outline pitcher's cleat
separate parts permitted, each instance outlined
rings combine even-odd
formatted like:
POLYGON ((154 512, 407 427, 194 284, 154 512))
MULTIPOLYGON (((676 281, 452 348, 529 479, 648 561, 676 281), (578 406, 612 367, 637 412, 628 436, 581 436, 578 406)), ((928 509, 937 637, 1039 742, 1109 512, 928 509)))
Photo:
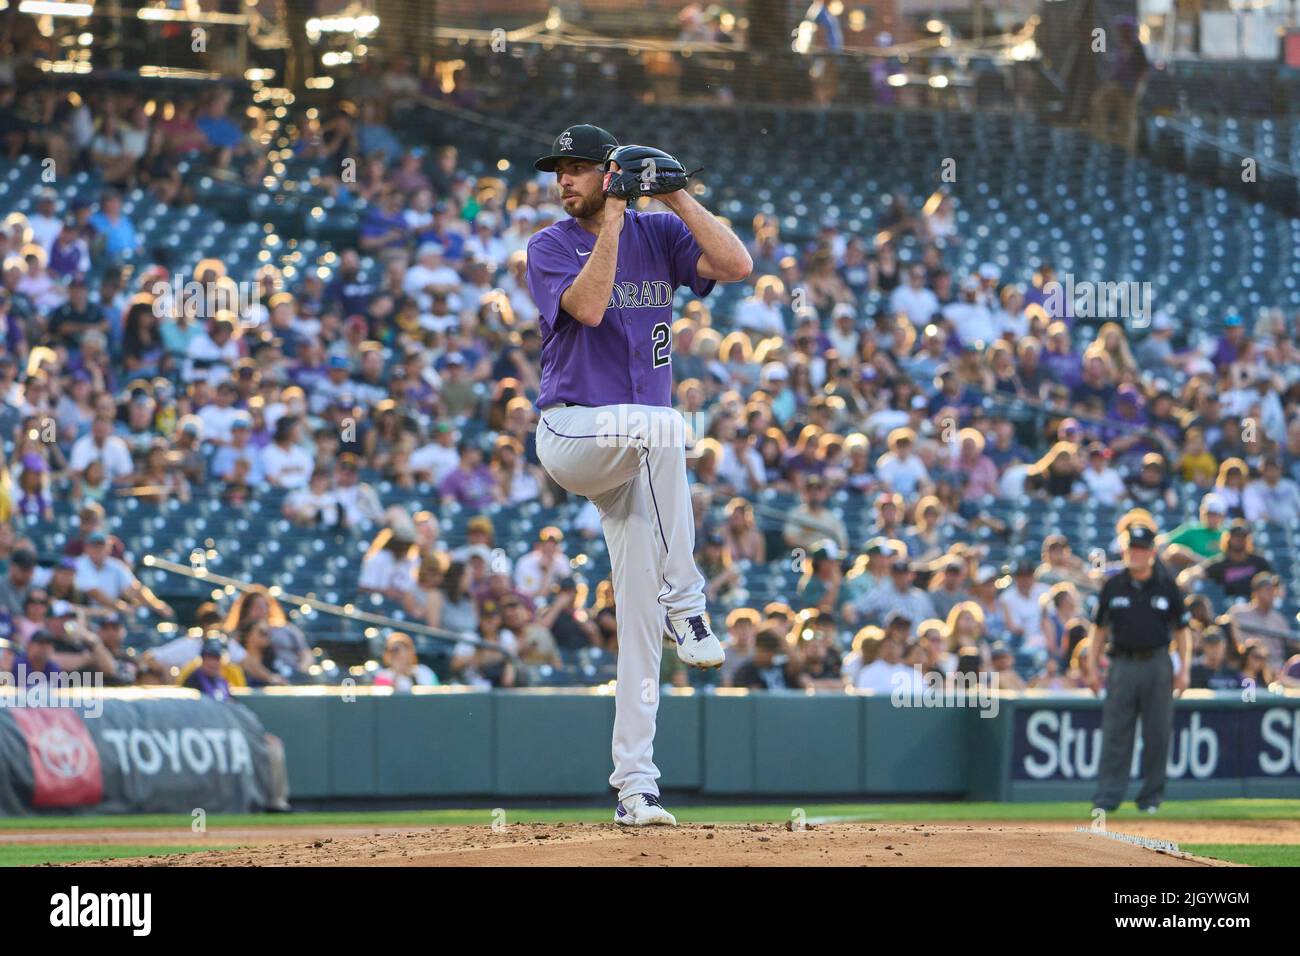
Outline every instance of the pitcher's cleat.
POLYGON ((676 826, 676 819, 661 804, 657 796, 649 793, 640 793, 618 802, 616 806, 615 822, 621 825, 630 826, 665 825, 676 826))
POLYGON ((725 660, 725 653, 720 642, 712 632, 707 614, 701 614, 677 620, 667 619, 669 631, 676 643, 679 657, 687 665, 704 669, 720 668, 725 660))

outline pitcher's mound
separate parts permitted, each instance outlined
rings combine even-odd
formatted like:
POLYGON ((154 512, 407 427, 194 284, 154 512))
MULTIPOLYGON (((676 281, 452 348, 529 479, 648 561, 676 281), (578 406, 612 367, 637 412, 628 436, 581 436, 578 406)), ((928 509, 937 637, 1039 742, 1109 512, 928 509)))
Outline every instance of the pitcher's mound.
POLYGON ((1021 826, 878 826, 841 823, 789 829, 787 825, 683 825, 676 827, 625 828, 612 824, 512 824, 496 831, 488 827, 439 827, 415 831, 331 836, 304 826, 300 839, 233 850, 102 861, 109 866, 290 866, 313 865, 465 866, 697 865, 714 866, 1185 866, 1224 865, 1217 861, 1166 853, 1088 832, 1056 831, 1021 826))

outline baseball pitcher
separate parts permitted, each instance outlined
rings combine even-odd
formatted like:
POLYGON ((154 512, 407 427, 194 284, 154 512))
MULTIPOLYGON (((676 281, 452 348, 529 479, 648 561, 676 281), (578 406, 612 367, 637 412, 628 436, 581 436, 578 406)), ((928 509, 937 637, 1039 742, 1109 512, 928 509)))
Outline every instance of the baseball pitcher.
POLYGON ((596 126, 577 125, 558 135, 551 153, 535 161, 536 169, 554 173, 569 217, 536 233, 527 246, 527 282, 539 311, 543 340, 537 451, 541 463, 560 486, 592 500, 600 514, 611 561, 619 642, 611 785, 619 791, 615 820, 623 825, 676 824, 660 803, 653 753, 661 650, 666 627, 684 663, 701 668, 721 667, 725 655, 705 612, 704 580, 693 560, 694 521, 687 479, 685 422, 672 407, 672 305, 675 289, 683 286, 703 297, 720 281, 742 281, 752 270, 752 260, 736 235, 685 191, 689 176, 673 156, 652 147, 619 144, 611 134, 596 126), (655 196, 670 212, 645 213, 629 210, 628 201, 640 196, 655 196))

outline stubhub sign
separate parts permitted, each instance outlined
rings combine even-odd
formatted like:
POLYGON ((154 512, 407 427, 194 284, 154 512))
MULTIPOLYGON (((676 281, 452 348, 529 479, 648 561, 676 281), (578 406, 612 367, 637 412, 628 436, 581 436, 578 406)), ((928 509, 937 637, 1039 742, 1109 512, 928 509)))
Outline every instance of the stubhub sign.
MULTIPOLYGON (((1283 706, 1240 708, 1176 706, 1167 766, 1170 780, 1206 780, 1247 777, 1300 777, 1300 709, 1283 706)), ((1015 715, 1012 779, 1019 781, 1060 781, 1096 779, 1101 751, 1101 709, 1052 705, 1019 709, 1015 715)), ((1136 778, 1140 772, 1142 747, 1140 731, 1134 747, 1131 774, 1136 778)))
POLYGON ((1274 707, 1266 710, 1257 722, 1243 722, 1243 745, 1258 756, 1259 775, 1300 777, 1300 709, 1274 707))

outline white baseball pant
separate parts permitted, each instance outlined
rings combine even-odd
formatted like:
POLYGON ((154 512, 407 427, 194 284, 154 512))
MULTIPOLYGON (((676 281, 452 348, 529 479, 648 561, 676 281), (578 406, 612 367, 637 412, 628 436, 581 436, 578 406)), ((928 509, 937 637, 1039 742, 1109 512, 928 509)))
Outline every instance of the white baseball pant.
POLYGON ((552 478, 568 491, 589 498, 599 511, 610 557, 616 605, 618 643, 615 718, 612 746, 614 770, 609 780, 621 800, 638 793, 659 794, 653 748, 659 693, 659 671, 668 615, 675 619, 705 613, 705 582, 693 558, 695 527, 686 469, 686 431, 683 416, 671 408, 626 404, 594 407, 554 405, 542 410, 535 439, 538 457, 552 478))

